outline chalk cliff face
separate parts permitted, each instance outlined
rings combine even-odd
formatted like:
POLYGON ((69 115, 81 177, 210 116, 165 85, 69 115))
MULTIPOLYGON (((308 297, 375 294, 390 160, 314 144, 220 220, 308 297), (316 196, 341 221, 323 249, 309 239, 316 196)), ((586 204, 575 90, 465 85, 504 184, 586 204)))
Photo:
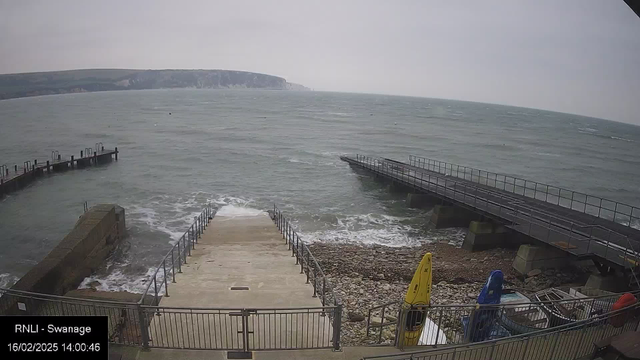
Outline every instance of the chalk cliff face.
POLYGON ((0 75, 0 99, 55 94, 98 91, 173 88, 209 88, 213 89, 228 88, 243 88, 285 90, 309 90, 303 86, 286 82, 284 78, 264 74, 240 71, 218 70, 140 70, 118 69, 88 69, 82 70, 12 74, 0 75))

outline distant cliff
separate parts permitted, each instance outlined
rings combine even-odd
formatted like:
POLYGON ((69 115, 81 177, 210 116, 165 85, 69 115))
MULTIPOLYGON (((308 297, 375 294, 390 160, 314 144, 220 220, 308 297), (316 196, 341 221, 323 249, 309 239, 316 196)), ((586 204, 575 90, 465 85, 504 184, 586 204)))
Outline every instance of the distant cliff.
POLYGON ((218 70, 140 70, 118 69, 87 69, 85 70, 76 70, 34 73, 24 73, 0 75, 0 99, 56 94, 84 92, 119 90, 174 88, 206 88, 217 89, 242 88, 284 90, 310 90, 304 86, 287 82, 284 78, 264 74, 240 71, 218 70))

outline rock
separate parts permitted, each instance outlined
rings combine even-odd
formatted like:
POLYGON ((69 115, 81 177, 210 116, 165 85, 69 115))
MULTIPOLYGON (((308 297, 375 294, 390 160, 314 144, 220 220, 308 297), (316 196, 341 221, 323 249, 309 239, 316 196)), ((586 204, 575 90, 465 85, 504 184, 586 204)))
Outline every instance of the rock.
POLYGON ((477 298, 478 295, 474 293, 468 293, 467 296, 468 298, 473 299, 477 298))
POLYGON ((386 283, 383 287, 383 289, 388 291, 389 290, 391 289, 391 285, 387 284, 386 283))
POLYGON ((93 281, 88 284, 91 289, 95 290, 102 284, 98 281, 93 281))
POLYGON ((349 321, 354 322, 361 322, 365 320, 365 316, 362 314, 361 313, 349 312, 348 317, 349 321))
POLYGON ((555 272, 553 269, 548 269, 544 271, 544 275, 549 276, 553 276, 555 272))
POLYGON ((441 281, 436 284, 439 286, 446 286, 447 284, 447 282, 445 281, 441 281))
POLYGON ((370 320, 370 325, 380 325, 382 323, 382 319, 381 318, 376 316, 372 316, 370 320))
POLYGON ((385 275, 383 274, 379 274, 377 275, 378 279, 385 279, 385 275))
POLYGON ((474 258, 472 258, 468 261, 475 262, 479 261, 478 260, 474 258))
POLYGON ((541 274, 542 272, 542 270, 538 269, 534 269, 530 271, 527 274, 528 277, 534 277, 541 274))
POLYGON ((534 283, 536 282, 534 278, 533 277, 529 277, 525 279, 525 284, 534 283))
POLYGON ((397 320, 397 318, 396 317, 391 315, 387 315, 385 318, 385 323, 386 321, 391 322, 396 322, 397 320))

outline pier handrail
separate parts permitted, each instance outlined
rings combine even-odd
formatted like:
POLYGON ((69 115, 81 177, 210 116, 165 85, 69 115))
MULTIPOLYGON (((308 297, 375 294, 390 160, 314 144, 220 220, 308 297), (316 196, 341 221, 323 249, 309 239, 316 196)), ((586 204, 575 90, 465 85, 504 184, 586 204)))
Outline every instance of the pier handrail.
POLYGON ((306 274, 307 283, 313 281, 314 297, 319 296, 323 306, 336 306, 341 305, 341 301, 335 294, 334 289, 330 281, 308 247, 291 225, 289 221, 282 213, 274 203, 272 219, 282 234, 288 247, 292 252, 292 257, 296 257, 296 265, 300 265, 300 272, 306 274))
POLYGON ((640 227, 640 208, 635 206, 600 197, 566 189, 556 186, 512 176, 445 162, 429 158, 409 155, 409 165, 419 167, 449 176, 460 178, 520 195, 560 206, 576 211, 591 215, 623 225, 634 228, 634 220, 640 227), (583 204, 582 209, 574 207, 574 203, 583 204), (618 221, 618 217, 624 217, 620 220, 629 221, 625 224, 618 221), (594 212, 588 212, 589 207, 593 208, 594 212), (612 215, 612 219, 607 217, 607 213, 612 215), (518 192, 518 188, 522 188, 522 193, 518 192), (551 201, 554 196, 557 202, 551 201), (502 188, 498 187, 498 183, 502 184, 502 188), (628 213, 622 210, 628 208, 628 213), (552 199, 548 199, 551 194, 552 199), (562 199, 566 200, 563 204, 562 199))
POLYGON ((589 241, 586 253, 579 255, 588 255, 591 247, 591 241, 597 242, 608 249, 613 248, 624 253, 622 257, 624 265, 634 271, 631 262, 638 263, 639 258, 638 253, 627 236, 608 229, 608 240, 603 240, 596 237, 592 233, 588 235, 576 232, 582 225, 563 220, 567 225, 563 226, 552 220, 553 215, 541 212, 528 206, 522 206, 514 203, 514 199, 506 195, 491 192, 491 195, 505 200, 505 203, 500 203, 484 198, 479 198, 477 194, 469 191, 470 190, 480 193, 488 192, 488 189, 474 184, 463 183, 454 179, 426 173, 419 172, 420 178, 415 170, 407 168, 399 169, 403 166, 412 166, 396 161, 383 158, 377 158, 356 154, 356 161, 368 166, 377 171, 384 170, 395 174, 408 184, 414 186, 418 183, 422 184, 426 181, 430 187, 435 187, 435 193, 439 195, 442 191, 444 197, 449 193, 453 192, 453 199, 458 202, 460 198, 472 202, 471 206, 479 210, 488 211, 490 206, 495 207, 500 216, 509 217, 514 221, 519 220, 529 222, 528 235, 531 231, 531 222, 530 218, 534 218, 543 224, 536 224, 547 230, 547 241, 551 232, 561 233, 561 230, 571 234, 562 234, 569 239, 568 248, 573 242, 589 241), (618 246, 612 246, 610 239, 613 233, 625 238, 620 240, 630 245, 631 249, 618 246), (545 214, 544 218, 540 216, 533 217, 524 217, 522 209, 545 214), (401 170, 414 170, 414 175, 401 170), (580 235, 580 239, 573 235, 580 235))
POLYGON ((195 249, 195 245, 208 225, 209 221, 215 216, 217 210, 208 204, 199 215, 194 218, 194 222, 176 242, 167 253, 156 268, 153 274, 149 277, 149 281, 137 304, 145 304, 145 299, 149 293, 153 284, 152 303, 153 306, 158 306, 164 288, 164 296, 169 296, 168 287, 168 279, 170 276, 172 284, 176 282, 175 277, 176 271, 181 274, 182 270, 182 264, 187 264, 187 257, 191 255, 191 250, 195 249), (166 270, 169 266, 171 271, 166 270), (163 272, 159 275, 161 268, 163 272))
MULTIPOLYGON (((453 164, 427 158, 409 155, 409 165, 421 168, 448 176, 454 176, 465 180, 469 180, 478 184, 509 192, 563 207, 568 209, 614 222, 622 225, 626 224, 616 221, 617 209, 619 205, 628 207, 630 210, 628 214, 622 213, 630 218, 626 226, 636 229, 633 225, 633 220, 637 221, 640 227, 640 209, 631 205, 626 204, 554 186, 508 175, 495 173, 470 167, 453 164), (594 207, 596 206, 588 202, 589 198, 599 199, 598 213, 596 214, 587 211, 587 205, 594 207), (602 209, 609 211, 613 211, 613 218, 609 219, 602 214, 602 209), (544 200, 539 198, 537 188, 540 187, 547 187, 545 192, 540 191, 539 193, 546 196, 544 200), (524 182, 522 195, 517 190, 517 181, 524 182), (615 204, 614 209, 602 207, 603 201, 615 204), (574 198, 576 194, 584 196, 585 200, 584 202, 574 198), (571 193, 571 197, 562 197, 562 191, 571 193), (549 193, 549 188, 557 188, 557 194, 549 193), (573 206, 574 202, 579 204, 583 204, 582 210, 573 206), (557 202, 550 201, 547 195, 551 195, 557 199, 557 202), (561 203, 560 198, 569 201, 569 206, 561 203), (473 174, 477 171, 477 181, 474 181, 473 174), (470 179, 467 179, 467 169, 470 169, 470 179), (513 178, 513 185, 506 179, 513 178), (527 182, 533 184, 533 188, 527 186, 527 182), (528 194, 526 190, 533 190, 533 197, 529 191, 528 194), (638 216, 634 216, 634 211, 638 211, 638 216), (507 188, 507 184, 512 185, 510 190, 507 188), (463 170, 461 178, 460 171, 461 166, 463 170), (502 183, 502 190, 497 184, 502 183), (486 176, 481 176, 483 171, 486 176), (497 179, 502 176, 502 180, 497 179), (485 178, 484 182, 480 180, 485 178), (493 185, 490 183, 493 179, 493 185)), ((578 227, 583 228, 596 227, 626 237, 628 245, 636 256, 640 253, 626 235, 616 231, 609 229, 599 224, 592 224, 578 227)), ((541 211, 532 208, 529 210, 541 213, 541 211)))
MULTIPOLYGON (((640 208, 591 195, 585 194, 546 184, 507 175, 495 173, 466 166, 462 166, 462 173, 460 170, 461 166, 428 158, 409 155, 409 165, 442 174, 446 176, 453 176, 485 186, 494 188, 566 208, 575 211, 624 225, 616 220, 617 212, 619 205, 629 207, 629 214, 621 213, 629 217, 626 226, 636 229, 632 226, 635 220, 640 225, 640 208), (595 205, 589 203, 589 198, 594 198, 599 200, 598 210, 597 214, 587 211, 587 205, 595 207, 595 205), (605 217, 602 209, 613 212, 613 219, 605 217), (613 209, 602 207, 603 201, 615 204, 613 209), (517 181, 523 182, 521 195, 517 190, 517 181), (574 198, 576 194, 584 196, 584 202, 574 198), (583 204, 582 210, 574 208, 574 203, 583 204), (550 188, 557 188, 557 194, 548 192, 550 188), (563 191, 571 194, 571 197, 562 197, 563 191), (556 198, 557 202, 550 201, 549 194, 556 198), (546 187, 545 191, 537 191, 538 187, 546 187), (470 179, 467 179, 467 169, 470 170, 470 179), (544 195, 544 199, 538 198, 538 193, 544 195), (561 199, 567 200, 568 204, 562 204, 561 199), (533 188, 527 186, 527 183, 534 184, 533 188), (476 177, 474 182, 474 172, 479 172, 476 177), (634 216, 634 211, 638 211, 638 217, 634 216), (513 178, 513 184, 506 179, 513 178), (502 182, 502 189, 497 185, 502 182), (505 185, 510 184, 510 191, 505 185), (533 189, 533 194, 526 192, 533 189), (484 171, 485 177, 481 176, 484 171), (497 179, 502 176, 502 180, 497 179)), ((624 248, 625 258, 625 267, 629 267, 632 279, 639 288, 640 282, 634 270, 638 265, 640 252, 628 236, 619 232, 605 227, 599 224, 580 225, 570 221, 570 227, 555 224, 559 227, 563 227, 573 233, 579 233, 578 229, 598 228, 608 232, 607 249, 611 246, 610 241, 612 233, 626 240, 628 248, 624 248), (627 260, 628 252, 636 266, 628 265, 627 260)), ((567 222, 565 220, 533 208, 526 206, 526 210, 567 222)), ((589 240, 593 239, 593 231, 589 235, 589 240)))

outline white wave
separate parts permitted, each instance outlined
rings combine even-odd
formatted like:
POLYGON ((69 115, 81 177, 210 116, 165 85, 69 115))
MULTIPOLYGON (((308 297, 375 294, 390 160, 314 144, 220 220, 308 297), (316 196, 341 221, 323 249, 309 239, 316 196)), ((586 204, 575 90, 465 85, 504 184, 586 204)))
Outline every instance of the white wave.
POLYGON ((259 216, 265 214, 265 211, 245 206, 240 206, 230 204, 232 205, 226 205, 221 207, 216 213, 216 217, 232 217, 230 218, 239 217, 252 217, 259 216))
POLYGON ((211 201, 220 207, 216 213, 216 217, 230 217, 253 216, 258 216, 264 214, 265 211, 257 209, 254 207, 254 200, 241 198, 227 195, 222 195, 211 201))
POLYGON ((405 223, 412 218, 390 216, 381 214, 363 214, 340 217, 336 217, 336 223, 331 225, 329 229, 325 229, 309 232, 299 231, 302 239, 308 242, 351 243, 367 245, 375 244, 393 247, 410 246, 416 246, 423 243, 438 242, 447 242, 453 245, 460 246, 464 238, 465 233, 464 229, 450 229, 446 231, 442 230, 427 232, 405 223))
POLYGON ((299 159, 294 157, 295 158, 289 158, 285 159, 289 162, 294 163, 301 163, 305 164, 312 165, 312 163, 304 160, 299 159))
POLYGON ((611 139, 620 140, 628 142, 634 142, 633 140, 619 137, 614 136, 610 136, 611 139))
MULTIPOLYGON (((143 223, 153 230, 159 231, 168 234, 170 239, 170 243, 176 242, 193 222, 194 217, 198 215, 201 211, 186 211, 187 203, 181 204, 173 204, 173 209, 164 215, 158 214, 159 207, 149 207, 134 205, 127 206, 127 220, 130 226, 138 222, 143 223)), ((151 201, 150 205, 154 205, 151 201)))
POLYGON ((4 274, 0 274, 0 288, 9 288, 15 284, 19 279, 19 277, 17 277, 11 274, 7 273, 2 273, 4 274))
MULTIPOLYGON (((170 244, 175 244, 193 222, 195 217, 201 212, 206 203, 217 205, 220 209, 217 216, 254 216, 257 212, 262 213, 262 211, 250 208, 248 205, 254 201, 226 195, 222 195, 212 199, 205 193, 193 193, 185 197, 157 196, 144 201, 144 205, 138 204, 126 204, 128 226, 147 226, 152 230, 168 234, 170 244)), ((79 288, 87 288, 93 285, 99 291, 126 291, 136 293, 142 293, 148 284, 148 280, 155 270, 155 264, 144 274, 138 272, 130 274, 127 269, 132 263, 127 259, 118 259, 118 263, 110 262, 106 265, 107 272, 95 274, 85 279, 79 288)))
POLYGON ((534 153, 537 155, 544 156, 556 157, 560 157, 562 155, 550 153, 538 152, 534 153))
POLYGON ((586 127, 582 128, 578 128, 578 130, 585 131, 585 132, 589 132, 594 133, 592 132, 597 132, 598 130, 592 128, 586 127))
MULTIPOLYGON (((85 278, 79 286, 78 289, 94 288, 99 291, 117 292, 122 291, 126 291, 132 293, 137 293, 142 294, 147 287, 155 271, 155 266, 147 270, 146 274, 142 275, 138 274, 126 274, 120 269, 116 269, 105 275, 93 275, 85 278)), ((162 282, 162 272, 157 279, 159 289, 162 282)))

